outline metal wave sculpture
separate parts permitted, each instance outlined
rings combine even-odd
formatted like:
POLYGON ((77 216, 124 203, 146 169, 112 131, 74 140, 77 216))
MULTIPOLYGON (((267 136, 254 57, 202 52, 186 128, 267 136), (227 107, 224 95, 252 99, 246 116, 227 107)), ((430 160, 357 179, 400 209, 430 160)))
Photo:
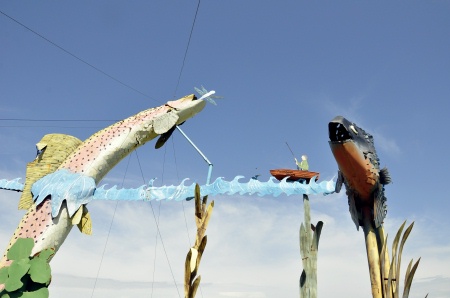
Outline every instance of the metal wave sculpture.
MULTIPOLYGON (((58 171, 53 174, 47 176, 33 186, 33 193, 37 193, 37 203, 43 201, 38 197, 46 197, 49 193, 53 194, 52 205, 52 213, 56 214, 61 207, 63 197, 67 202, 69 213, 74 213, 81 205, 86 204, 93 200, 114 200, 135 201, 166 200, 179 201, 194 198, 196 182, 186 186, 185 183, 189 178, 184 179, 181 184, 177 185, 163 186, 157 187, 153 186, 154 179, 150 181, 149 185, 145 185, 135 188, 118 188, 115 185, 108 189, 106 184, 95 189, 95 184, 86 177, 78 176, 62 171, 58 171), (84 185, 84 189, 79 187, 84 185), (75 180, 80 182, 74 183, 75 180)), ((200 192, 206 196, 227 195, 247 195, 270 196, 277 197, 282 194, 288 195, 311 194, 330 194, 334 192, 336 183, 332 180, 326 180, 319 183, 315 182, 315 179, 311 179, 310 183, 304 183, 297 181, 287 181, 287 177, 280 182, 271 176, 268 181, 260 181, 255 179, 251 179, 247 182, 238 181, 246 177, 237 175, 232 181, 227 181, 220 177, 216 179, 213 183, 200 186, 200 192)), ((0 180, 0 188, 21 191, 24 186, 16 179, 12 180, 0 180)))

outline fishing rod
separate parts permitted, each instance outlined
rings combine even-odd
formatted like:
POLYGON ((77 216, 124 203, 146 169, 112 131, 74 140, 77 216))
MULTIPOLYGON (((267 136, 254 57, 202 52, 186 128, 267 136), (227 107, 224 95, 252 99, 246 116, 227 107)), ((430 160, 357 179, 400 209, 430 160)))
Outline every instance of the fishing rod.
POLYGON ((290 151, 294 158, 296 158, 292 150, 287 142, 285 142, 290 151))
POLYGON ((292 150, 286 140, 286 144, 292 154, 292 156, 293 156, 296 163, 297 168, 299 171, 300 167, 296 158, 292 150))

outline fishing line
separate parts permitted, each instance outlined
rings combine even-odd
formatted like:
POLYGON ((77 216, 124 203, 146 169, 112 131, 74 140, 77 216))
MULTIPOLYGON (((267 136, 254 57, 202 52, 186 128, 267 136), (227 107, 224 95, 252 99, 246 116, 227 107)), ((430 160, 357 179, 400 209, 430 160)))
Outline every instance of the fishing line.
POLYGON ((0 10, 0 13, 14 22, 31 32, 52 45, 79 61, 90 67, 100 73, 120 84, 154 101, 158 101, 157 100, 144 93, 129 85, 107 73, 99 68, 88 62, 76 55, 67 50, 61 46, 50 40, 41 34, 22 23, 16 19, 10 16, 4 12, 0 10))

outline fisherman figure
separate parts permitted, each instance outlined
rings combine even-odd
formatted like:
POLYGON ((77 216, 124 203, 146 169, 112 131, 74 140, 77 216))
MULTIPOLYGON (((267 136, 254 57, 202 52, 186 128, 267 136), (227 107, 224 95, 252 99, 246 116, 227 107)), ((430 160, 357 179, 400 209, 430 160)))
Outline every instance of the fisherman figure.
POLYGON ((294 157, 297 167, 298 170, 308 171, 309 169, 308 160, 307 162, 307 157, 306 155, 302 155, 301 159, 303 160, 300 162, 294 157))

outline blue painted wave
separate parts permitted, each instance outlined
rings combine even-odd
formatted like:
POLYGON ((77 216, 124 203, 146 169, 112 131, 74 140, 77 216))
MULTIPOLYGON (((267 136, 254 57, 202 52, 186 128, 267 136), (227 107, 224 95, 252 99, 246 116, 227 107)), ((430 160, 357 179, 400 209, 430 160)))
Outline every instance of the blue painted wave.
MULTIPOLYGON (((329 194, 334 192, 335 186, 335 182, 331 180, 317 183, 312 178, 310 183, 292 182, 287 182, 286 179, 279 181, 272 177, 266 182, 253 179, 243 183, 238 181, 244 176, 237 176, 231 181, 226 181, 219 177, 211 184, 200 186, 200 191, 202 196, 209 195, 209 196, 222 195, 247 195, 272 196, 276 197, 282 194, 291 195, 298 194, 329 194)), ((104 185, 96 189, 93 199, 112 200, 126 200, 130 201, 137 200, 173 200, 178 201, 193 197, 195 189, 195 183, 186 186, 185 183, 188 179, 184 179, 180 185, 175 186, 173 185, 169 186, 153 187, 153 181, 150 182, 150 186, 145 185, 132 189, 119 189, 115 186, 106 190, 104 185)))
POLYGON ((0 189, 10 190, 19 192, 23 190, 24 186, 25 185, 18 181, 22 178, 17 178, 12 180, 0 179, 0 189))
MULTIPOLYGON (((120 200, 131 201, 170 200, 179 201, 194 197, 195 183, 184 185, 188 179, 184 179, 180 185, 153 187, 153 180, 147 185, 129 189, 113 187, 107 189, 105 184, 95 189, 95 183, 92 178, 83 175, 71 173, 65 170, 59 170, 42 178, 33 184, 32 191, 37 205, 49 195, 52 195, 52 216, 57 215, 63 201, 66 200, 71 216, 82 204, 86 204, 93 200, 120 200)), ((267 182, 251 179, 247 182, 239 182, 245 176, 237 176, 231 181, 227 181, 220 177, 210 184, 200 186, 200 192, 202 196, 229 195, 252 195, 277 197, 282 194, 288 195, 315 194, 329 194, 334 192, 336 183, 332 180, 316 183, 314 177, 309 183, 293 182, 285 180, 279 181, 272 177, 267 182)), ((13 180, 0 180, 0 189, 21 191, 23 187, 18 178, 13 180)))

